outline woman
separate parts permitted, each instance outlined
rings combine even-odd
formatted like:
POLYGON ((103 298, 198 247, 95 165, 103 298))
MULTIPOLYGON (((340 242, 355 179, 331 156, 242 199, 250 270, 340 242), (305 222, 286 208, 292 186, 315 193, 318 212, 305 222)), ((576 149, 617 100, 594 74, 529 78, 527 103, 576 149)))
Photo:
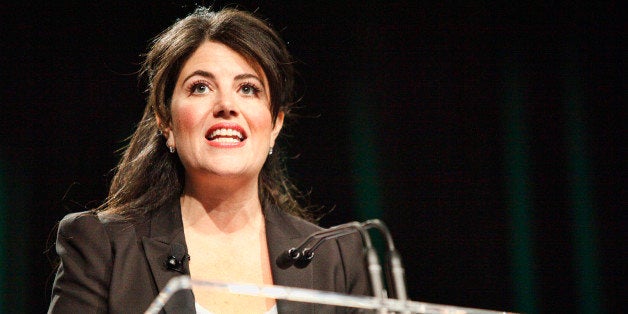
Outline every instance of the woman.
MULTIPOLYGON (((60 222, 56 247, 61 261, 55 280, 49 313, 142 313, 171 277, 188 273, 192 279, 282 285, 363 295, 368 294, 368 282, 363 263, 360 238, 345 237, 322 246, 317 252, 317 257, 308 267, 281 269, 275 262, 284 250, 297 245, 318 228, 305 220, 307 213, 294 198, 296 190, 284 174, 275 144, 284 122, 289 116, 293 98, 293 75, 292 60, 279 36, 263 22, 247 13, 231 9, 214 12, 201 8, 177 22, 155 39, 142 69, 148 80, 148 99, 144 114, 119 164, 106 202, 95 211, 70 214, 60 222)), ((177 294, 165 307, 167 313, 222 313, 325 312, 333 309, 309 304, 215 293, 194 288, 177 294)))

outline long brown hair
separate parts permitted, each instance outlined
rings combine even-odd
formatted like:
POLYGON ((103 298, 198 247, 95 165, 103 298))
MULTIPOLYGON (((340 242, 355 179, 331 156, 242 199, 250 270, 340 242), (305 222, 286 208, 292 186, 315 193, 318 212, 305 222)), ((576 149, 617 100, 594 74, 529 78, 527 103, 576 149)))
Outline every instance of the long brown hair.
MULTIPOLYGON (((142 73, 147 80, 147 103, 142 117, 115 171, 106 202, 99 207, 99 211, 126 217, 134 217, 144 215, 173 201, 181 195, 185 180, 183 167, 177 155, 169 153, 163 136, 158 135, 159 129, 156 116, 167 126, 171 121, 170 104, 175 82, 184 63, 201 44, 207 41, 214 41, 224 44, 240 54, 249 62, 262 70, 268 80, 270 91, 270 110, 274 121, 280 111, 285 114, 285 119, 289 119, 294 97, 294 77, 293 62, 284 43, 277 33, 263 21, 249 13, 233 9, 224 9, 216 12, 201 7, 187 17, 176 22, 159 35, 153 42, 142 68, 142 73)), ((297 201, 301 194, 287 177, 280 150, 276 146, 263 167, 259 176, 259 195, 263 207, 276 206, 292 214, 312 220, 311 216, 297 201)))

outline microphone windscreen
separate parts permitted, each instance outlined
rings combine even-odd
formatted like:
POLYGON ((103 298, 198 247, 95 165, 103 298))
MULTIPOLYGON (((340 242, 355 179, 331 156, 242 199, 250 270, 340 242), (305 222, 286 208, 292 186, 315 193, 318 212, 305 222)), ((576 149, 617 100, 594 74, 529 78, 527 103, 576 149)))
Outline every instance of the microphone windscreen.
POLYGON ((277 266, 282 269, 286 269, 292 266, 298 258, 298 252, 296 257, 293 256, 292 253, 295 249, 290 249, 285 251, 277 257, 276 261, 275 261, 277 266))
POLYGON ((304 268, 308 266, 312 260, 314 256, 314 253, 308 251, 306 249, 294 263, 295 267, 300 269, 304 268))

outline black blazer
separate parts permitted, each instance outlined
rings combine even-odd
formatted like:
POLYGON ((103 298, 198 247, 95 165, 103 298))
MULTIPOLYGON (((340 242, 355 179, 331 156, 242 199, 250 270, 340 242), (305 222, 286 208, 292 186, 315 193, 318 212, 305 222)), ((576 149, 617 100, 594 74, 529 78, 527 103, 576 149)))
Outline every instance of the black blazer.
MULTIPOLYGON (((185 242, 179 200, 174 204, 162 208, 141 221, 123 220, 87 212, 69 214, 60 222, 56 242, 56 251, 60 258, 60 263, 53 286, 49 313, 143 313, 169 279, 182 274, 166 267, 166 261, 171 253, 173 245, 185 248, 185 242)), ((359 236, 347 236, 322 244, 310 265, 302 269, 291 267, 284 270, 277 266, 276 260, 284 250, 298 245, 309 235, 321 228, 288 214, 276 208, 270 208, 264 212, 273 280, 276 285, 331 291, 359 295, 369 295, 369 284, 364 262, 362 244, 359 236)), ((326 306, 277 300, 278 313, 318 313, 333 312, 341 309, 326 306)), ((195 313, 193 293, 188 289, 175 294, 165 307, 165 313, 195 313)), ((185 263, 182 272, 190 274, 185 263)))

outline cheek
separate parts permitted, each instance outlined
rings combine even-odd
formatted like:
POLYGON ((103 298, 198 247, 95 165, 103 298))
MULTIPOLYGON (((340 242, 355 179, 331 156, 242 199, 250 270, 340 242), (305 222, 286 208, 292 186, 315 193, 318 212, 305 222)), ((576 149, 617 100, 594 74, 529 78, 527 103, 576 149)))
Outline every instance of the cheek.
POLYGON ((252 126, 253 127, 259 131, 265 133, 263 134, 270 133, 272 130, 272 120, 271 116, 270 111, 264 108, 258 112, 253 116, 251 120, 252 126))
POLYGON ((173 106, 172 117, 175 131, 184 132, 184 133, 189 132, 197 125, 202 121, 202 113, 194 106, 173 106))

